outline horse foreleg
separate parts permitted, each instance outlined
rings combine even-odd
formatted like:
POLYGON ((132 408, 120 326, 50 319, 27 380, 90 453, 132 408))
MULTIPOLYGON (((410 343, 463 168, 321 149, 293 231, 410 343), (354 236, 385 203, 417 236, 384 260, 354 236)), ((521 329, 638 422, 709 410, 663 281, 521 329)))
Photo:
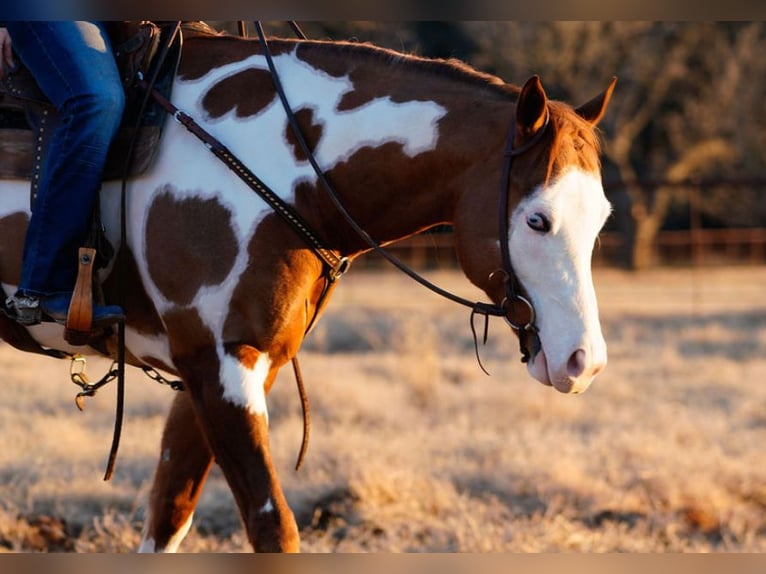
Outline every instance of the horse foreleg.
POLYGON ((175 552, 191 526, 193 513, 206 478, 213 462, 213 457, 197 422, 189 392, 179 392, 175 397, 164 428, 159 459, 150 494, 143 534, 139 552, 175 552))
POLYGON ((230 347, 220 357, 216 349, 196 350, 192 358, 176 357, 175 362, 183 374, 193 401, 196 414, 209 446, 231 489, 241 514, 250 541, 255 551, 299 551, 299 536, 296 522, 283 494, 271 457, 265 396, 278 371, 272 367, 269 356, 243 344, 230 347))

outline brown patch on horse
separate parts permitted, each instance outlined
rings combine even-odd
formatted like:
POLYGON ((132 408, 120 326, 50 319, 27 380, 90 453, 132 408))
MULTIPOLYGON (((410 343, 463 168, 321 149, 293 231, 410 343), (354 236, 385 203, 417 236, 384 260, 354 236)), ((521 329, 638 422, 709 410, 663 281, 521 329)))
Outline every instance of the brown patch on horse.
MULTIPOLYGON (((190 81, 199 79, 211 71, 224 65, 240 61, 260 52, 260 46, 257 39, 246 39, 233 36, 199 36, 188 39, 184 44, 183 54, 179 67, 178 76, 180 80, 190 81)), ((274 56, 293 50, 295 41, 270 41, 269 45, 274 56)))
MULTIPOLYGON (((313 42, 301 44, 297 51, 298 58, 316 69, 320 70, 332 77, 339 78, 349 73, 349 68, 348 61, 344 58, 324 58, 321 51, 315 48, 326 44, 313 42)), ((338 42, 334 45, 341 45, 360 46, 364 44, 338 42)))
POLYGON ((29 219, 26 213, 16 212, 0 219, 0 237, 4 238, 0 244, 0 281, 4 283, 18 285, 20 281, 20 277, 25 234, 29 219))
POLYGON ((127 326, 141 334, 158 335, 164 332, 164 326, 156 309, 143 284, 140 280, 140 275, 135 257, 130 249, 126 248, 119 268, 115 268, 102 285, 107 302, 124 304, 127 311, 127 326), (119 288, 120 284, 124 285, 123 295, 124 301, 118 301, 119 288), (126 286, 125 281, 129 282, 126 286))
MULTIPOLYGON (((321 277, 322 264, 302 239, 277 214, 270 214, 262 220, 248 245, 248 265, 232 294, 231 310, 224 323, 223 341, 244 342, 261 352, 267 352, 274 366, 281 366, 296 354, 305 332, 315 311, 324 283, 321 277)), ((257 356, 246 353, 242 356, 231 353, 240 358, 253 363, 257 356)))
MULTIPOLYGON (((349 194, 342 197, 342 203, 357 220, 363 222, 365 230, 380 243, 403 237, 414 229, 421 230, 433 225, 432 219, 437 218, 437 223, 449 221, 450 205, 442 199, 456 189, 454 180, 451 176, 463 160, 459 157, 432 151, 422 153, 414 157, 406 156, 399 142, 390 142, 377 147, 364 147, 355 152, 348 160, 340 163, 328 172, 328 177, 339 190, 352 190, 349 194), (379 177, 379 165, 387 166, 385 177, 379 177), (407 201, 392 202, 391 197, 408 197, 407 201), (409 192, 416 188, 422 192, 415 195, 409 192), (384 219, 378 217, 381 212, 389 215, 384 219), (442 195, 439 190, 448 192, 442 195)), ((369 248, 334 209, 324 193, 312 190, 313 184, 305 183, 298 186, 296 196, 317 195, 322 205, 320 212, 328 214, 324 225, 334 230, 333 236, 337 242, 330 245, 345 254, 358 252, 369 248)))
POLYGON ((548 173, 548 178, 559 172, 565 167, 577 167, 585 171, 596 173, 600 171, 601 142, 598 131, 594 128, 593 124, 579 116, 570 106, 561 102, 548 100, 554 135, 549 152, 548 173))
POLYGON ((212 86, 205 94, 202 100, 202 106, 212 119, 216 119, 233 110, 238 118, 257 115, 276 98, 276 94, 269 71, 251 68, 227 77, 212 86))
MULTIPOLYGON (((359 88, 344 94, 337 107, 338 111, 349 111, 361 107, 377 98, 381 97, 381 93, 377 90, 367 90, 359 88)), ((354 77, 359 74, 353 74, 351 78, 355 86, 363 86, 367 85, 363 82, 354 77)))
MULTIPOLYGON (((322 125, 314 123, 314 111, 309 108, 303 108, 295 112, 295 117, 300 127, 302 133, 310 149, 313 151, 321 138, 323 131, 322 125)), ((288 143, 293 149, 293 153, 298 161, 307 161, 308 158, 299 144, 292 128, 288 122, 285 129, 285 136, 288 143)))
POLYGON ((238 251, 238 242, 231 221, 232 213, 215 198, 205 199, 198 197, 175 198, 171 185, 166 185, 163 191, 156 196, 148 211, 146 234, 146 254, 148 269, 152 280, 165 298, 179 305, 189 305, 201 287, 221 284, 233 267, 238 251))
POLYGON ((195 308, 174 308, 162 314, 163 319, 167 328, 170 346, 170 351, 174 361, 183 364, 185 360, 197 366, 204 365, 210 369, 205 371, 209 374, 214 373, 217 377, 220 361, 216 353, 216 341, 215 336, 205 324, 195 308))

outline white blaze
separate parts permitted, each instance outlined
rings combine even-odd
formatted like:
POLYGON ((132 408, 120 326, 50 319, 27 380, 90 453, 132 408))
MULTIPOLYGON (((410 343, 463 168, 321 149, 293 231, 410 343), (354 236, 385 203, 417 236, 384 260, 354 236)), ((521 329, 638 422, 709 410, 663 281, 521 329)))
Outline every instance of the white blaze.
POLYGON ((511 216, 509 240, 513 268, 534 303, 542 350, 528 365, 530 375, 565 392, 582 392, 606 363, 606 345, 601 332, 596 297, 591 274, 591 255, 595 240, 611 210, 604 194, 599 175, 572 168, 546 186, 542 186, 521 201, 511 216), (550 222, 550 230, 546 232, 535 231, 528 224, 528 218, 541 215, 550 222))

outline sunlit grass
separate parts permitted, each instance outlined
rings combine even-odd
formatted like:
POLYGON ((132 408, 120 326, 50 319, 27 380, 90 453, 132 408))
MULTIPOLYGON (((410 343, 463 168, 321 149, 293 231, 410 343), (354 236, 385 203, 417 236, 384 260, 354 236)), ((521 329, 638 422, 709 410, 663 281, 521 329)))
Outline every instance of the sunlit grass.
MULTIPOLYGON (((297 474, 292 470, 300 443, 300 405, 289 368, 282 373, 269 399, 273 449, 285 491, 298 519, 305 551, 631 551, 766 551, 766 297, 766 269, 760 268, 656 270, 637 275, 599 268, 595 276, 610 361, 607 369, 583 396, 564 396, 531 380, 520 363, 515 339, 501 321, 493 322, 481 358, 493 376, 485 377, 476 363, 466 311, 429 293, 400 275, 358 272, 344 278, 325 317, 309 337, 300 356, 313 412, 311 444, 305 466, 297 474)), ((0 344, 0 541, 5 549, 123 552, 136 548, 165 412, 173 393, 130 370, 125 429, 114 480, 106 484, 101 479, 111 438, 114 389, 103 389, 79 414, 72 400, 77 389, 67 381, 68 364, 23 354, 0 344)), ((207 484, 192 531, 182 545, 184 551, 249 551, 226 483, 216 469, 207 484)), ((482 298, 457 272, 437 272, 434 280, 471 298, 482 298)), ((107 362, 90 361, 94 376, 107 362)))

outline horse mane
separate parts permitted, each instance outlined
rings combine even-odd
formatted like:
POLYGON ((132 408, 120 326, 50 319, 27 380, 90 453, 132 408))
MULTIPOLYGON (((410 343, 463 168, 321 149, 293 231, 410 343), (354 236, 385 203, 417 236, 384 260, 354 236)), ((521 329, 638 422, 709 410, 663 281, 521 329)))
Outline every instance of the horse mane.
MULTIPOLYGON (((334 50, 339 54, 348 58, 362 58, 375 60, 384 65, 394 66, 405 65, 416 71, 431 75, 455 79, 468 84, 486 88, 504 97, 512 96, 516 97, 520 91, 520 87, 505 82, 497 76, 477 70, 461 60, 454 58, 445 59, 439 58, 429 58, 397 51, 375 45, 369 42, 312 40, 310 41, 301 41, 301 49, 311 49, 334 50)), ((282 40, 288 42, 297 42, 295 39, 282 40)))

